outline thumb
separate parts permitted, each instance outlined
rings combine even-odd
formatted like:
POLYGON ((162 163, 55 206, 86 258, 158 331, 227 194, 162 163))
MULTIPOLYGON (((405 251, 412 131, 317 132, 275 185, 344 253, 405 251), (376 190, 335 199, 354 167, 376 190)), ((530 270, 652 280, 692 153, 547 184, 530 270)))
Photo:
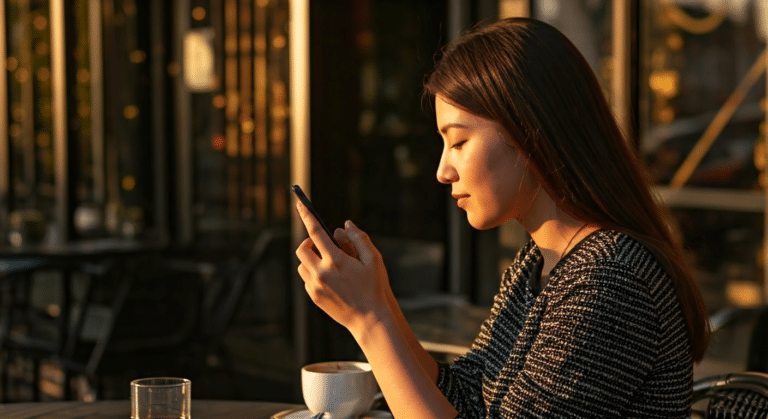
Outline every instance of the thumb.
POLYGON ((345 226, 347 235, 356 249, 359 256, 359 259, 362 263, 367 265, 373 262, 375 258, 376 249, 369 237, 365 232, 361 230, 349 219, 345 224, 345 226))

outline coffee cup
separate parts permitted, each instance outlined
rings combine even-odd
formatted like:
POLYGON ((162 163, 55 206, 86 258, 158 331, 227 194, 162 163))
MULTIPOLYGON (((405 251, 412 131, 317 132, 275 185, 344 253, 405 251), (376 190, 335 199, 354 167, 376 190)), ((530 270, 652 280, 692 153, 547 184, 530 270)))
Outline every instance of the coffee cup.
POLYGON ((370 365, 364 362, 346 361, 317 363, 304 366, 301 371, 302 388, 304 401, 310 411, 314 414, 325 412, 324 419, 342 419, 355 418, 370 410, 377 397, 378 388, 370 365))

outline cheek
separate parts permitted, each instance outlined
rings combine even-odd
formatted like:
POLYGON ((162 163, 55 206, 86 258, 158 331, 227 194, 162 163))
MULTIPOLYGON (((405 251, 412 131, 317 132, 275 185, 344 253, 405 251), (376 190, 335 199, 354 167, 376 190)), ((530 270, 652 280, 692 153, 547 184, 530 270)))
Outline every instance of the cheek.
POLYGON ((493 183, 497 200, 496 204, 498 209, 505 214, 505 218, 516 218, 523 214, 529 206, 538 189, 538 185, 533 176, 527 168, 524 161, 518 158, 517 153, 499 158, 497 169, 495 171, 498 175, 493 183))
POLYGON ((535 180, 532 173, 525 167, 517 169, 519 170, 516 173, 516 178, 520 179, 518 187, 518 194, 522 197, 530 196, 535 193, 538 189, 538 184, 535 180))
POLYGON ((507 150, 503 150, 491 155, 491 157, 488 162, 488 172, 493 175, 493 181, 490 183, 494 185, 495 192, 500 196, 508 199, 512 198, 525 191, 529 187, 530 179, 526 175, 528 172, 525 166, 525 162, 520 159, 518 154, 507 150))
POLYGON ((507 156, 502 156, 491 154, 481 161, 475 161, 467 175, 466 179, 472 184, 471 188, 476 206, 474 208, 477 216, 483 218, 488 217, 497 218, 500 213, 508 211, 510 204, 514 202, 516 193, 519 185, 519 180, 513 171, 515 167, 507 156))

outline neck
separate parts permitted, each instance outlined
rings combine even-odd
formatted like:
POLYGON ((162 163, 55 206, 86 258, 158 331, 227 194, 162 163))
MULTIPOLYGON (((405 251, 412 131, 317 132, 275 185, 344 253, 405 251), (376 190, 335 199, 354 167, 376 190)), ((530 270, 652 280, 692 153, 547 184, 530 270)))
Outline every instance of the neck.
POLYGON ((518 220, 528 232, 543 256, 542 281, 547 281, 550 272, 564 255, 569 251, 585 237, 595 231, 598 227, 573 218, 558 208, 547 194, 541 193, 535 200, 527 217, 518 220))

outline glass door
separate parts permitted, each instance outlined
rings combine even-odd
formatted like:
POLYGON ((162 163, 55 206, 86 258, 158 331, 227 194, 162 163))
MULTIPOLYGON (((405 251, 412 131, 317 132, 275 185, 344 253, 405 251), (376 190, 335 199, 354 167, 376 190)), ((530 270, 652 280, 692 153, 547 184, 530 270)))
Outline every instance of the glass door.
POLYGON ((5 53, 2 58, 5 82, 2 100, 7 117, 0 149, 3 176, 0 227, 3 233, 0 242, 15 247, 44 244, 57 245, 85 239, 161 239, 167 236, 162 208, 166 188, 157 165, 167 137, 152 128, 159 120, 154 113, 165 105, 156 94, 164 76, 151 73, 152 68, 163 65, 168 56, 151 53, 164 50, 162 26, 149 17, 163 10, 151 2, 130 0, 8 0, 3 2, 2 16, 5 53))
POLYGON ((178 228, 181 240, 211 245, 224 244, 234 239, 250 239, 260 230, 269 225, 288 223, 289 161, 289 117, 288 0, 259 1, 243 0, 210 1, 195 0, 178 11, 181 48, 180 76, 177 82, 178 130, 178 202, 180 213, 178 228))
POLYGON ((657 188, 661 200, 672 208, 673 221, 677 223, 696 269, 696 276, 712 311, 728 306, 751 306, 765 301, 765 226, 766 152, 766 19, 768 7, 765 2, 690 2, 642 1, 641 15, 638 119, 640 138, 640 153, 657 188))

